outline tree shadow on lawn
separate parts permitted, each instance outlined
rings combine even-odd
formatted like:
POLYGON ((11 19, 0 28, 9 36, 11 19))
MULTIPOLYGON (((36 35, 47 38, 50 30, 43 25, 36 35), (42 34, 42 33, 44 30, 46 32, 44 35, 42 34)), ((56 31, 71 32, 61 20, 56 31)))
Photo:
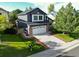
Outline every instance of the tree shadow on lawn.
POLYGON ((27 48, 18 49, 14 47, 2 45, 0 45, 1 46, 0 49, 0 57, 19 57, 26 56, 30 54, 32 54, 27 51, 27 48))
POLYGON ((25 57, 35 53, 42 51, 42 50, 39 51, 38 48, 34 48, 33 51, 30 51, 28 47, 23 47, 19 48, 13 47, 6 45, 0 45, 0 57, 25 57))
POLYGON ((9 35, 5 34, 7 35, 3 34, 3 36, 2 34, 0 38, 2 42, 21 42, 30 41, 34 41, 31 39, 25 39, 20 35, 15 35, 17 34, 13 35, 9 35))
POLYGON ((75 39, 79 39, 79 33, 72 33, 68 34, 69 36, 75 39))
POLYGON ((51 47, 52 48, 53 48, 61 46, 61 45, 56 42, 48 41, 44 43, 48 45, 51 47))

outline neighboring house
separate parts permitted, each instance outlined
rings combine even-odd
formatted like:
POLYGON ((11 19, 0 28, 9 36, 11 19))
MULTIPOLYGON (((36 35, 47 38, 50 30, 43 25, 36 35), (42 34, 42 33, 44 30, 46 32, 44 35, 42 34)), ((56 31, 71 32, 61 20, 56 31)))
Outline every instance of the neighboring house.
POLYGON ((21 29, 23 33, 24 32, 27 34, 25 35, 33 36, 31 35, 41 34, 47 33, 49 30, 49 20, 52 20, 46 16, 48 15, 40 9, 38 8, 36 8, 30 11, 25 12, 27 11, 25 11, 19 14, 18 17, 18 21, 17 19, 16 24, 19 30, 21 29))
POLYGON ((49 14, 48 13, 48 17, 52 19, 52 20, 56 20, 55 19, 57 12, 54 11, 52 12, 49 14))
POLYGON ((50 24, 55 24, 55 19, 57 14, 58 13, 54 11, 50 13, 49 12, 48 17, 52 19, 53 23, 50 21, 50 24))
POLYGON ((9 12, 2 8, 0 8, 0 15, 2 15, 6 17, 8 20, 9 18, 9 12))

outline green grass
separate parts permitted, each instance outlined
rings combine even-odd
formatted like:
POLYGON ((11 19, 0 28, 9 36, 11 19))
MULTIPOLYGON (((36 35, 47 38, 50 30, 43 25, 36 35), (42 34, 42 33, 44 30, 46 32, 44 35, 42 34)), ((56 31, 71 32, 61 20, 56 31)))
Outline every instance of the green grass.
POLYGON ((1 37, 1 40, 2 44, 0 44, 0 56, 3 57, 20 57, 18 56, 23 57, 28 56, 35 53, 45 50, 46 49, 42 46, 38 44, 32 39, 25 39, 23 38, 19 35, 7 35, 3 34, 1 37), (32 50, 28 47, 32 44, 33 44, 32 49, 32 50))
POLYGON ((68 34, 55 34, 54 36, 61 39, 66 42, 70 42, 76 39, 68 34))
POLYGON ((6 34, 2 34, 1 36, 1 40, 4 42, 22 42, 23 40, 22 41, 23 37, 22 39, 21 35, 12 35, 6 34))

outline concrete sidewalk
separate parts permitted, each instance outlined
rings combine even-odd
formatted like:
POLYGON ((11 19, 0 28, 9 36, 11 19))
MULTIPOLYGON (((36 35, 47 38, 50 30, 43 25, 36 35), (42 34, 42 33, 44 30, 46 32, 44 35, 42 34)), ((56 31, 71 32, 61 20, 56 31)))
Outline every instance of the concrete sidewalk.
POLYGON ((65 44, 60 47, 56 47, 53 49, 57 50, 62 49, 66 49, 73 46, 77 44, 79 44, 79 39, 77 39, 71 42, 69 42, 65 44))

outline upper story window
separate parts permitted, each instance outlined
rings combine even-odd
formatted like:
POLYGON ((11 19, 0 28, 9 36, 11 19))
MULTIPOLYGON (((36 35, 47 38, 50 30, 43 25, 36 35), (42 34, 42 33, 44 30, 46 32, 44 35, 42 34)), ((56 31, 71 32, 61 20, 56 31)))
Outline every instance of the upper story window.
POLYGON ((39 16, 39 20, 42 20, 43 18, 43 16, 39 16))
POLYGON ((36 14, 38 15, 34 14, 32 16, 32 21, 43 21, 44 19, 44 15, 40 15, 36 14))
POLYGON ((38 16, 34 16, 34 20, 38 20, 38 16))

